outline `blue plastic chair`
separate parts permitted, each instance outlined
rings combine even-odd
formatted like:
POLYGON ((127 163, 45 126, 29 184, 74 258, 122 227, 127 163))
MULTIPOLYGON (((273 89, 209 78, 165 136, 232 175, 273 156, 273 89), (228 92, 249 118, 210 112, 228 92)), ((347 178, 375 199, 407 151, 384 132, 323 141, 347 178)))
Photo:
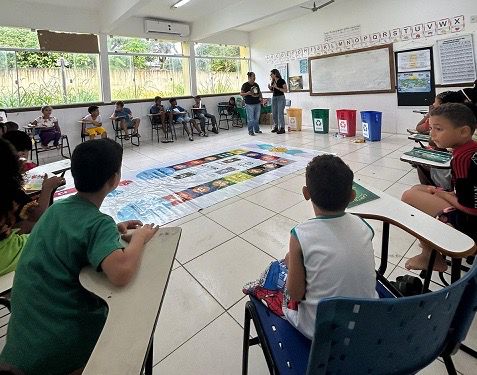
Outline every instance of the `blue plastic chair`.
MULTIPOLYGON (((375 375, 402 374, 414 374, 435 360, 438 356, 442 356, 449 373, 456 374, 451 357, 467 334, 477 309, 477 267, 475 266, 462 279, 439 291, 411 297, 374 299, 330 298, 323 299, 318 305, 314 339, 310 342, 285 320, 273 314, 258 300, 253 298, 246 304, 244 333, 243 374, 247 374, 248 346, 260 343, 271 374, 305 374, 309 375, 330 374, 371 374, 375 375), (254 321, 258 337, 250 339, 250 318, 254 321)), ((378 293, 382 286, 378 281, 378 293)))

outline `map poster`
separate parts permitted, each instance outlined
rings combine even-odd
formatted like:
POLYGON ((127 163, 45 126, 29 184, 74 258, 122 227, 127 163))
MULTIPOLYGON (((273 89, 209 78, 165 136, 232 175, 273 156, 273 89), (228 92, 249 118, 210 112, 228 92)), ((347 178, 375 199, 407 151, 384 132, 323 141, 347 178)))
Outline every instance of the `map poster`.
POLYGON ((426 72, 398 73, 397 75, 398 79, 397 88, 399 93, 427 93, 431 91, 431 75, 430 70, 426 72))

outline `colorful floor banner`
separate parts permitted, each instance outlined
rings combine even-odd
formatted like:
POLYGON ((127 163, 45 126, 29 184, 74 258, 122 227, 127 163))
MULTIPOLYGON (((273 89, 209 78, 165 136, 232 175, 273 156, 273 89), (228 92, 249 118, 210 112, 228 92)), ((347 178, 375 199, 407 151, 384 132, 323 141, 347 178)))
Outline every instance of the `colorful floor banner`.
MULTIPOLYGON (((101 211, 110 215, 117 221, 137 219, 147 223, 165 224, 277 179, 303 169, 312 158, 322 152, 261 143, 253 143, 230 148, 207 154, 195 155, 189 160, 178 160, 164 165, 154 166, 144 170, 125 172, 119 187, 108 195, 102 205, 101 211)), ((74 188, 67 188, 57 193, 57 197, 66 196, 75 192, 74 188)))

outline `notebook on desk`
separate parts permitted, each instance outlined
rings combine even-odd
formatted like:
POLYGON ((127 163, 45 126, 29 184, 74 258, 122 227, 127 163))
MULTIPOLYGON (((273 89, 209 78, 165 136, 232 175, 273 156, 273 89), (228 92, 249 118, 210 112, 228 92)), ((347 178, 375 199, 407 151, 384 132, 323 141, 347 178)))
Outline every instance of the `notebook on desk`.
POLYGON ((450 162, 452 156, 450 153, 446 152, 431 150, 426 149, 422 148, 415 147, 409 151, 404 153, 404 155, 429 161, 442 164, 446 164, 450 162))
POLYGON ((353 182, 353 189, 356 193, 356 197, 355 198, 348 206, 348 208, 350 208, 375 200, 379 198, 380 197, 362 186, 355 182, 353 182))

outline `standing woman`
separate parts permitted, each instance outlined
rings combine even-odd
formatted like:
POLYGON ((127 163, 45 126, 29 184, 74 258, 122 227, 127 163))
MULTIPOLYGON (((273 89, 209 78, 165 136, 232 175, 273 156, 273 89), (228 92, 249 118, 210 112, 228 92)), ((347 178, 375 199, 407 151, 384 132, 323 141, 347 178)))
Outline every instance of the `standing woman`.
POLYGON ((251 72, 246 73, 248 77, 248 81, 243 84, 241 90, 240 95, 244 97, 246 111, 247 115, 247 119, 249 135, 253 136, 257 133, 262 133, 259 127, 259 120, 260 118, 262 93, 261 93, 259 85, 255 81, 255 73, 251 72))
POLYGON ((273 120, 275 125, 272 132, 279 134, 285 134, 284 108, 285 110, 285 97, 284 93, 287 92, 287 85, 285 81, 281 76, 280 72, 276 69, 272 69, 270 74, 271 78, 271 82, 267 87, 273 92, 272 103, 272 108, 273 120))

